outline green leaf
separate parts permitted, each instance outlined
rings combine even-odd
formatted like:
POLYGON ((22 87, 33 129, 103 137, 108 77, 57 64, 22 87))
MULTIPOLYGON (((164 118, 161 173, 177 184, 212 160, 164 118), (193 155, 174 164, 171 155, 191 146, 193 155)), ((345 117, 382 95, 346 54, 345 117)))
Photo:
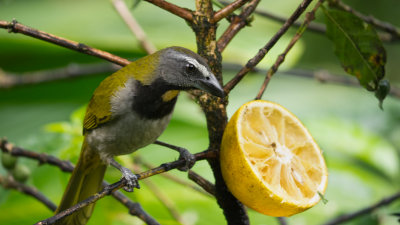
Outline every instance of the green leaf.
POLYGON ((325 22, 327 27, 326 33, 328 37, 334 44, 336 57, 338 57, 345 71, 350 74, 355 76, 363 87, 370 91, 376 91, 378 88, 378 83, 384 76, 384 66, 386 62, 386 53, 381 41, 378 36, 377 33, 371 25, 365 23, 358 17, 348 12, 334 9, 327 9, 323 7, 323 11, 326 18, 325 22))

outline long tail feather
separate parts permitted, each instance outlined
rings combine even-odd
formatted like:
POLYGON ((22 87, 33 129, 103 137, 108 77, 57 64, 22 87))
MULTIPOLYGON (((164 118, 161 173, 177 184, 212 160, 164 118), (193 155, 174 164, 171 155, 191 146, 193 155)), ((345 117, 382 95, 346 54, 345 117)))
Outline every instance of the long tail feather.
MULTIPOLYGON (((86 141, 84 141, 78 162, 72 174, 67 187, 60 204, 56 211, 56 213, 67 209, 81 201, 100 191, 102 187, 102 183, 107 165, 102 162, 98 153, 87 145, 86 141)), ((87 223, 93 211, 95 203, 90 205, 55 223, 57 225, 83 225, 87 223)))

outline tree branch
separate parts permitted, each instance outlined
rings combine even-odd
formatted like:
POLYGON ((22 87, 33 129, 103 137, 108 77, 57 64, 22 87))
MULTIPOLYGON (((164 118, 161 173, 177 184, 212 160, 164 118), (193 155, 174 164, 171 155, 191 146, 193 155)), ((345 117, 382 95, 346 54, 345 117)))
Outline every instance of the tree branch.
MULTIPOLYGON (((146 179, 142 181, 144 182, 144 183, 155 196, 165 207, 176 221, 181 224, 184 224, 182 217, 176 207, 173 201, 170 200, 161 190, 161 189, 150 180, 146 179)), ((141 171, 140 166, 133 164, 134 169, 133 167, 132 171, 136 171, 140 173, 141 171)))
MULTIPOLYGON (((287 19, 287 18, 278 15, 274 13, 269 11, 256 9, 254 12, 254 14, 262 17, 271 19, 278 22, 284 23, 287 19)), ((326 30, 326 26, 323 24, 315 22, 311 22, 308 27, 306 31, 312 31, 319 34, 325 34, 326 30)), ((387 33, 378 33, 379 38, 383 41, 386 42, 391 42, 400 40, 400 39, 397 34, 387 33)), ((387 26, 391 27, 399 32, 398 28, 391 24, 386 22, 381 22, 387 26)), ((297 21, 293 23, 293 27, 300 27, 303 22, 299 21, 297 21)), ((219 2, 223 5, 228 5, 229 3, 228 1, 224 1, 220 0, 219 2)))
POLYGON ((242 11, 240 15, 231 17, 231 22, 229 26, 221 36, 217 42, 218 49, 221 53, 224 50, 229 43, 236 35, 239 31, 247 25, 248 25, 248 19, 252 14, 256 8, 260 0, 252 0, 242 11))
POLYGON ((237 9, 244 5, 245 3, 249 1, 250 0, 237 0, 231 3, 226 5, 226 6, 215 13, 212 21, 210 22, 215 23, 216 23, 222 19, 226 17, 236 10, 237 9))
MULTIPOLYGON (((272 12, 270 12, 266 10, 255 9, 254 12, 254 14, 265 18, 271 19, 278 22, 283 23, 287 22, 287 18, 278 15, 272 12)), ((325 33, 326 31, 326 29, 324 25, 319 23, 313 22, 309 24, 308 30, 317 32, 318 33, 325 33)), ((302 23, 301 21, 295 21, 293 24, 294 27, 300 27, 302 23)), ((228 1, 220 0, 218 1, 223 5, 228 5, 229 3, 228 1)))
MULTIPOLYGON (((100 196, 92 196, 84 201, 76 205, 74 209, 68 209, 60 215, 42 224, 50 224, 66 216, 71 214, 76 211, 110 194, 129 209, 130 214, 138 217, 148 224, 159 224, 154 219, 143 210, 139 204, 131 201, 125 196, 120 191, 115 191, 122 187, 123 187, 124 181, 120 181, 110 185, 106 182, 103 182, 104 189, 97 194, 100 196)), ((2 151, 15 156, 25 157, 37 160, 41 164, 45 163, 59 167, 63 171, 68 172, 72 172, 74 167, 70 161, 60 160, 53 156, 42 153, 38 153, 26 150, 15 146, 4 139, 0 139, 0 147, 2 151)), ((177 168, 185 164, 185 160, 177 160, 172 162, 163 164, 160 166, 138 174, 139 179, 144 179, 151 176, 169 171, 170 170, 177 168)), ((216 152, 214 151, 208 150, 195 154, 196 160, 202 160, 216 157, 216 152)))
MULTIPOLYGON (((216 38, 217 24, 211 23, 214 13, 211 0, 196 0, 196 11, 194 14, 194 21, 190 25, 195 33, 196 37, 197 50, 198 54, 206 59, 212 71, 221 84, 223 80, 222 73, 222 60, 221 53, 218 48, 216 42, 216 38)), ((218 154, 224 129, 227 123, 227 115, 226 110, 227 100, 223 99, 200 92, 195 92, 194 96, 204 112, 206 117, 209 142, 209 149, 214 149, 218 154)), ((219 158, 215 157, 207 160, 213 172, 215 180, 216 200, 223 213, 228 224, 249 224, 249 220, 246 209, 229 191, 223 179, 219 162, 219 158)))
POLYGON ((120 57, 101 50, 90 47, 84 44, 69 40, 41 31, 28 27, 19 23, 15 19, 11 22, 4 21, 0 20, 0 28, 7 29, 11 33, 19 33, 39 39, 48 42, 77 51, 83 53, 101 58, 111 62, 119 65, 124 66, 129 65, 130 61, 126 59, 120 57))
MULTIPOLYGON (((116 199, 122 204, 128 208, 130 214, 137 217, 147 224, 150 225, 159 225, 159 223, 152 217, 146 212, 145 212, 140 204, 132 201, 121 192, 119 191, 114 191, 113 193, 112 191, 112 196, 116 199)), ((106 182, 102 182, 104 186, 110 185, 106 182)))
POLYGON ((201 187, 208 193, 214 196, 216 195, 215 186, 210 182, 198 174, 191 170, 189 170, 188 174, 188 178, 193 181, 201 187))
POLYGON ((26 150, 15 146, 4 139, 0 139, 0 147, 3 152, 7 152, 13 156, 20 156, 37 160, 40 164, 44 164, 44 163, 57 166, 59 168, 63 171, 66 172, 72 172, 74 168, 74 167, 71 162, 70 162, 66 160, 61 160, 53 156, 43 153, 39 153, 31 151, 26 150))
MULTIPOLYGON (((106 196, 111 194, 115 191, 125 186, 127 180, 123 179, 108 186, 106 186, 99 192, 82 201, 71 207, 49 218, 36 223, 36 225, 52 224, 61 219, 97 201, 106 196)), ((181 159, 183 160, 178 160, 171 162, 163 164, 160 166, 144 172, 136 174, 139 180, 141 180, 158 174, 163 173, 176 168, 181 167, 185 164, 185 160, 181 159)), ((215 157, 216 153, 213 151, 204 151, 194 155, 197 161, 215 157)))
POLYGON ((324 0, 319 0, 311 11, 306 14, 306 18, 303 23, 298 30, 282 54, 278 56, 277 60, 267 73, 265 80, 255 99, 261 99, 261 98, 265 91, 271 78, 275 74, 279 67, 283 62, 285 58, 288 53, 300 38, 304 32, 307 28, 310 22, 315 19, 315 13, 324 0))
POLYGON ((378 202, 372 205, 349 214, 342 215, 323 224, 326 225, 336 225, 353 219, 360 216, 370 213, 379 208, 390 204, 396 200, 400 198, 400 192, 398 192, 386 198, 384 198, 378 202))
MULTIPOLYGON (((288 19, 280 16, 268 11, 262 10, 257 10, 259 9, 255 10, 255 14, 260 16, 263 17, 267 18, 283 23, 288 19)), ((317 23, 315 22, 311 22, 308 27, 307 30, 325 34, 326 30, 326 28, 324 24, 317 23)), ((303 23, 302 21, 296 21, 293 23, 293 27, 295 27, 299 28, 303 23)))
POLYGON ((45 220, 44 220, 34 224, 38 225, 53 224, 63 218, 93 203, 106 196, 106 195, 110 195, 113 191, 117 190, 125 186, 125 180, 121 181, 119 181, 108 186, 104 187, 105 188, 101 191, 95 194, 73 206, 72 207, 60 212, 57 214, 45 220))
MULTIPOLYGON (((115 191, 111 193, 113 197, 126 207, 127 207, 130 215, 135 216, 142 220, 144 222, 149 225, 159 225, 159 223, 151 216, 145 211, 143 210, 142 206, 138 203, 132 201, 120 191, 115 191)), ((103 181, 103 186, 106 187, 110 185, 108 182, 103 181)))
POLYGON ((6 176, 1 176, 0 174, 0 185, 1 185, 6 189, 14 189, 20 192, 24 193, 33 197, 42 203, 53 212, 56 210, 57 206, 52 202, 48 198, 35 188, 34 187, 30 187, 24 184, 17 181, 11 176, 10 175, 6 176))
POLYGON ((155 5, 173 14, 186 20, 187 21, 192 22, 193 20, 193 13, 191 10, 184 8, 182 8, 178 6, 171 3, 167 2, 163 0, 144 0, 155 5))
POLYGON ((227 83, 224 88, 225 92, 228 93, 240 82, 242 78, 256 66, 265 56, 268 52, 270 50, 289 28, 299 17, 305 10, 312 0, 304 0, 297 8, 275 35, 271 38, 269 42, 262 48, 259 51, 253 58, 249 60, 246 64, 236 75, 236 76, 227 83))
MULTIPOLYGON (((60 160, 53 156, 42 153, 38 153, 22 149, 23 148, 16 147, 4 139, 0 139, 0 147, 2 151, 12 155, 17 156, 29 158, 37 160, 41 164, 45 163, 56 166, 65 172, 72 172, 74 168, 71 162, 64 160, 60 160)), ((119 191, 114 191, 116 192, 112 192, 113 197, 128 208, 130 214, 137 217, 141 219, 148 224, 157 225, 159 223, 143 210, 140 204, 132 202, 131 200, 119 191)), ((109 186, 108 182, 103 181, 103 186, 105 187, 109 186)))
POLYGON ((114 6, 118 13, 127 25, 134 35, 139 41, 141 45, 146 51, 149 55, 157 51, 156 47, 150 42, 149 42, 147 37, 145 33, 135 18, 129 10, 124 0, 112 0, 112 2, 114 6))
MULTIPOLYGON (((190 183, 185 180, 179 178, 168 173, 163 173, 160 175, 174 182, 190 188, 204 195, 209 196, 210 196, 209 194, 202 189, 197 186, 190 183)), ((144 161, 140 156, 141 155, 136 155, 134 158, 134 162, 138 164, 140 164, 147 168, 147 169, 154 168, 155 166, 149 163, 144 161)), ((188 173, 189 176, 192 171, 190 169, 188 173)))

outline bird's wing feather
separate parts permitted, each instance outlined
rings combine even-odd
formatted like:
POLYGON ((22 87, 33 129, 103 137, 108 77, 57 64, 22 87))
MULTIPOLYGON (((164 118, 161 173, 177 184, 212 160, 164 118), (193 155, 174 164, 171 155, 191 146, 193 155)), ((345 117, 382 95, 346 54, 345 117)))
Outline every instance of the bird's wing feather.
POLYGON ((120 74, 120 70, 105 79, 94 92, 92 97, 88 105, 85 116, 83 124, 83 132, 84 134, 88 131, 93 129, 104 123, 111 121, 113 118, 111 110, 111 105, 110 101, 114 92, 118 89, 124 85, 128 77, 120 74))

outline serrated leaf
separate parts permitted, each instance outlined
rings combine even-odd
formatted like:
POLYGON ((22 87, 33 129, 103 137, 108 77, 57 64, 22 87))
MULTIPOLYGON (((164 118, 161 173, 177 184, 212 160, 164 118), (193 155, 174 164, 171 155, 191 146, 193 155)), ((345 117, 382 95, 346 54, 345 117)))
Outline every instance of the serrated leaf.
POLYGON ((363 87, 370 91, 377 91, 379 81, 384 77, 384 66, 386 62, 386 53, 381 41, 376 32, 372 26, 363 22, 360 18, 348 12, 334 9, 327 9, 323 7, 323 11, 326 18, 327 33, 328 38, 334 43, 336 57, 338 57, 345 71, 350 74, 355 76, 363 87))

